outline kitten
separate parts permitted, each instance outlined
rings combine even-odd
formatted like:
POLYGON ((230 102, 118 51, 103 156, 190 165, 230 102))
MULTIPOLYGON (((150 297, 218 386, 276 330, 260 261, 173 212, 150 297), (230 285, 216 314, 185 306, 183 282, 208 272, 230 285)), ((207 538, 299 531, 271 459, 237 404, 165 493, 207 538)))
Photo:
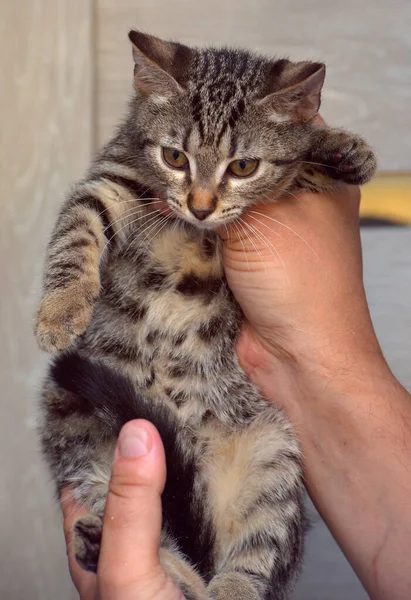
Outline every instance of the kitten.
POLYGON ((167 572, 179 583, 187 599, 288 599, 301 566, 304 532, 302 461, 296 438, 284 414, 267 403, 240 368, 234 348, 243 317, 224 279, 218 227, 235 221, 255 203, 303 188, 315 191, 331 189, 341 181, 358 184, 368 181, 376 169, 373 152, 361 138, 346 132, 311 124, 318 111, 325 72, 324 64, 270 59, 246 51, 227 49, 193 49, 132 30, 135 92, 125 121, 94 162, 86 178, 76 185, 62 208, 48 247, 44 277, 44 294, 37 314, 36 333, 40 348, 57 354, 43 386, 41 433, 44 452, 60 492, 63 486, 73 485, 75 498, 89 507, 91 513, 75 524, 76 556, 83 568, 96 571, 104 507, 114 446, 121 426, 132 418, 146 417, 158 427, 167 451, 168 478, 163 498, 164 520, 160 560, 167 572))

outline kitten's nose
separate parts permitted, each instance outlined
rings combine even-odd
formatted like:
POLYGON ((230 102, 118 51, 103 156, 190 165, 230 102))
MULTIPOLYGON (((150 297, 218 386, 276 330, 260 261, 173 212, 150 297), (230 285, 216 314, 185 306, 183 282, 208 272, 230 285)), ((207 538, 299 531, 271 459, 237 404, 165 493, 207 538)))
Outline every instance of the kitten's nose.
POLYGON ((213 213, 217 205, 218 200, 211 190, 200 187, 196 187, 188 194, 187 201, 187 205, 190 211, 198 220, 202 221, 206 219, 209 215, 213 213))
POLYGON ((192 214, 200 221, 205 220, 208 216, 214 212, 214 208, 204 209, 197 209, 193 206, 189 205, 189 209, 192 214))

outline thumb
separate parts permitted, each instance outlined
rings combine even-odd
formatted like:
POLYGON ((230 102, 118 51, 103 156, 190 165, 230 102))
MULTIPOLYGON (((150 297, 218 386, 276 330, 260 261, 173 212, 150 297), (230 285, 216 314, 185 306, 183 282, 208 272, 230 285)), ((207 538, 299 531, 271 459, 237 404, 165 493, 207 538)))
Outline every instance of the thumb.
POLYGON ((103 523, 103 531, 98 570, 98 578, 106 589, 111 586, 117 590, 159 582, 157 578, 164 579, 165 575, 159 564, 159 548, 161 532, 161 494, 164 488, 166 471, 163 445, 156 429, 151 423, 141 420, 135 420, 127 423, 121 430, 115 452, 109 489, 103 523))

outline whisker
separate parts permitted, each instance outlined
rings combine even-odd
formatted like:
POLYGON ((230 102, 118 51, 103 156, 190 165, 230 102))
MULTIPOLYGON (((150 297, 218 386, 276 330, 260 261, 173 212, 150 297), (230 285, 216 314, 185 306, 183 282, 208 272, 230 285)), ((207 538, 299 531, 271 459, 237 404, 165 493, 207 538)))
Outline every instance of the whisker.
POLYGON ((313 165, 316 166, 320 166, 333 169, 336 170, 341 171, 343 170, 339 167, 328 164, 326 164, 315 162, 305 161, 301 160, 297 162, 299 162, 303 164, 313 165))
POLYGON ((289 278, 287 270, 284 262, 279 252, 275 247, 273 243, 259 230, 254 226, 248 223, 246 224, 251 230, 263 243, 274 257, 280 261, 284 274, 286 278, 287 282, 289 282, 289 278))
POLYGON ((161 223, 164 221, 165 215, 162 215, 162 218, 159 218, 149 225, 142 230, 141 231, 141 227, 144 227, 144 223, 139 229, 139 236, 144 236, 148 243, 147 233, 154 227, 161 222, 161 223))
MULTIPOLYGON (((308 248, 312 251, 315 256, 316 256, 318 260, 320 257, 312 247, 300 234, 290 227, 278 220, 259 212, 260 211, 251 210, 252 213, 257 214, 270 220, 276 223, 290 231, 296 235, 302 242, 306 244, 308 248)), ((273 231, 268 225, 263 222, 259 221, 261 224, 273 231)), ((254 217, 254 219, 258 221, 259 220, 254 217)))
MULTIPOLYGON (((247 251, 246 251, 244 243, 242 239, 241 234, 240 224, 237 225, 236 221, 233 221, 232 225, 236 227, 236 231, 239 232, 239 239, 241 243, 243 250, 244 255, 245 255, 248 269, 249 273, 251 271, 249 262, 248 257, 247 251)), ((247 233, 243 228, 244 233, 247 235, 247 233)))
POLYGON ((166 225, 169 220, 171 220, 171 218, 169 215, 165 215, 165 222, 164 220, 162 221, 163 225, 156 231, 152 239, 152 242, 156 236, 157 237, 162 230, 166 225))
MULTIPOLYGON (((125 209, 124 214, 120 216, 117 220, 113 221, 110 222, 109 226, 110 226, 120 221, 126 216, 130 216, 130 211, 137 210, 135 211, 140 211, 140 212, 145 210, 147 206, 150 206, 157 203, 163 203, 162 199, 157 201, 145 203, 143 205, 139 204, 136 204, 129 208, 125 209)), ((135 202, 130 200, 129 200, 127 201, 123 201, 126 202, 135 202)), ((117 204, 116 205, 121 204, 121 202, 117 204)))
MULTIPOLYGON (((248 233, 248 231, 243 229, 246 233, 249 239, 255 250, 258 254, 261 261, 264 267, 265 272, 267 273, 267 271, 266 266, 261 253, 251 237, 248 233)), ((240 216, 240 222, 248 228, 249 226, 240 216)), ((253 230, 250 226, 250 228, 253 233, 253 230)), ((255 233, 254 231, 254 235, 256 235, 255 233)), ((261 242, 261 237, 260 240, 261 242)))
MULTIPOLYGON (((299 198, 295 194, 290 191, 283 188, 275 184, 274 185, 279 192, 281 192, 281 194, 287 194, 292 197, 296 199, 298 202, 299 198)), ((268 194, 264 194, 265 197, 272 202, 274 200, 268 194)))
POLYGON ((159 232, 170 218, 166 215, 164 216, 158 221, 148 227, 144 230, 143 234, 140 233, 139 235, 144 235, 145 242, 144 247, 147 249, 149 245, 154 239, 159 232), (148 237, 149 231, 151 236, 151 241, 148 237))
MULTIPOLYGON (((145 213, 145 211, 144 207, 140 207, 134 206, 132 208, 126 209, 122 215, 113 221, 110 222, 108 226, 104 228, 98 237, 101 237, 101 235, 107 233, 105 232, 111 228, 115 224, 119 223, 125 219, 131 217, 144 211, 145 213)), ((150 213, 146 213, 147 215, 150 213)))
MULTIPOLYGON (((108 227, 105 228, 99 236, 99 237, 103 234, 113 225, 121 222, 142 212, 144 212, 144 214, 139 218, 143 218, 146 216, 150 216, 148 215, 153 213, 145 213, 144 208, 134 207, 133 207, 120 217, 117 219, 111 222, 108 227)), ((110 242, 116 234, 117 233, 123 229, 124 228, 120 228, 110 239, 110 242)), ((128 223, 130 223, 128 220, 125 225, 126 227, 128 223)))
POLYGON ((250 210, 247 214, 247 218, 248 217, 256 221, 257 221, 270 229, 270 231, 283 241, 285 239, 277 232, 272 228, 268 226, 264 223, 258 220, 257 218, 250 214, 250 212, 253 212, 259 214, 261 214, 256 211, 254 211, 250 210))
MULTIPOLYGON (((122 204, 129 203, 136 203, 136 202, 141 200, 142 198, 140 197, 136 199, 131 199, 119 201, 120 202, 116 201, 115 202, 114 206, 116 207, 122 204)), ((106 208, 98 214, 95 217, 91 222, 90 225, 92 225, 106 212, 112 208, 114 207, 112 206, 106 208)), ((149 204, 154 204, 163 201, 157 198, 149 198, 146 200, 154 200, 154 202, 150 202, 149 204)))
MULTIPOLYGON (((160 213, 160 216, 157 214, 154 215, 149 219, 138 227, 137 230, 139 237, 146 231, 153 227, 155 227, 161 219, 161 215, 160 211, 156 211, 156 213, 160 213), (146 226, 142 233, 141 228, 146 226), (150 226, 147 224, 151 222, 150 226)), ((126 255, 134 241, 135 237, 133 238, 124 251, 126 255)), ((136 232, 131 231, 125 241, 125 245, 128 241, 136 232)), ((130 223, 130 225, 141 219, 139 218, 130 223)))
MULTIPOLYGON (((127 227, 132 225, 136 222, 146 217, 147 215, 145 214, 135 219, 130 222, 128 222, 124 225, 116 232, 114 234, 107 242, 105 248, 107 247, 107 246, 112 240, 117 235, 123 230, 127 227)), ((161 213, 159 212, 161 211, 157 210, 151 213, 155 215, 148 220, 150 221, 156 218, 157 218, 157 214, 154 214, 155 213, 161 213)))
POLYGON ((281 258, 278 251, 275 247, 273 243, 255 226, 249 223, 244 222, 245 225, 251 229, 258 238, 264 245, 277 260, 278 257, 281 261, 281 258), (273 254, 273 250, 274 252, 276 254, 273 254))
POLYGON ((179 227, 181 223, 180 224, 180 220, 179 218, 175 218, 174 221, 175 221, 174 223, 173 232, 176 232, 179 227))

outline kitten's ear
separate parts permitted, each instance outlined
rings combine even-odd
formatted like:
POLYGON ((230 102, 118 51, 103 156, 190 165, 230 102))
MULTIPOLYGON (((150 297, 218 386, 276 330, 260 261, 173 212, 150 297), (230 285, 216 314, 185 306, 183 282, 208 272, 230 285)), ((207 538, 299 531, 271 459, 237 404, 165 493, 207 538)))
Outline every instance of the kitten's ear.
POLYGON ((144 96, 155 94, 161 97, 167 98, 183 90, 188 65, 191 59, 192 51, 187 47, 178 43, 164 41, 156 37, 133 30, 128 33, 132 44, 135 67, 134 72, 134 84, 137 91, 144 96))
POLYGON ((289 116, 291 120, 304 123, 311 121, 317 115, 321 101, 321 92, 324 82, 326 69, 324 63, 311 63, 307 62, 293 63, 284 60, 285 65, 283 71, 278 79, 276 84, 277 90, 258 101, 259 104, 267 109, 267 110, 289 116))

